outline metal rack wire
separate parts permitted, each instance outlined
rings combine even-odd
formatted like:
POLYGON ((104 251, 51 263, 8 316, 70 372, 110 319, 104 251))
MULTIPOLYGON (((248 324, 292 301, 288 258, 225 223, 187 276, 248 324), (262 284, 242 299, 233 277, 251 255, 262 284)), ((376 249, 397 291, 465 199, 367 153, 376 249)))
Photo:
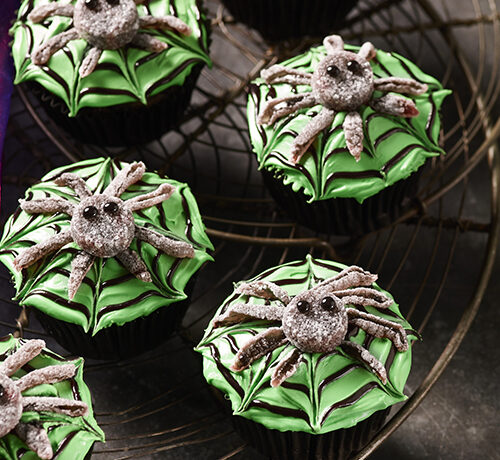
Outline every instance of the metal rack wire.
MULTIPOLYGON (((498 182, 500 170, 496 141, 500 133, 497 102, 500 91, 500 13, 494 0, 471 0, 469 11, 453 11, 453 1, 363 0, 348 18, 342 31, 346 40, 357 44, 369 39, 377 47, 401 52, 455 91, 443 109, 444 128, 443 139, 446 154, 427 169, 415 206, 391 226, 360 238, 337 238, 316 234, 289 221, 265 192, 252 155, 246 126, 245 87, 262 68, 296 54, 318 41, 311 39, 270 47, 254 32, 234 23, 217 1, 206 1, 212 21, 212 44, 213 68, 204 70, 195 91, 193 103, 179 127, 151 144, 135 148, 106 150, 76 143, 56 127, 21 88, 14 97, 3 166, 2 220, 13 211, 18 197, 42 174, 56 166, 90 156, 112 155, 124 159, 142 159, 149 166, 190 184, 198 200, 208 231, 214 243, 216 262, 200 273, 198 284, 181 332, 159 349, 139 359, 113 364, 87 363, 86 380, 92 388, 99 422, 107 434, 107 444, 95 447, 94 458, 255 458, 256 454, 237 437, 227 419, 213 405, 200 375, 199 358, 190 351, 219 303, 229 294, 232 282, 251 277, 267 267, 303 257, 306 253, 361 265, 380 274, 381 285, 393 293, 405 315, 427 340, 419 346, 408 387, 409 401, 394 409, 387 425, 355 459, 364 459, 401 425, 426 396, 455 353, 475 317, 491 273, 498 240, 499 218, 498 182), (435 321, 447 321, 447 336, 436 336, 435 321), (460 283, 466 266, 467 284, 460 283)), ((25 336, 44 336, 37 324, 8 299, 12 293, 7 272, 0 272, 1 305, 0 335, 12 331, 25 336)))

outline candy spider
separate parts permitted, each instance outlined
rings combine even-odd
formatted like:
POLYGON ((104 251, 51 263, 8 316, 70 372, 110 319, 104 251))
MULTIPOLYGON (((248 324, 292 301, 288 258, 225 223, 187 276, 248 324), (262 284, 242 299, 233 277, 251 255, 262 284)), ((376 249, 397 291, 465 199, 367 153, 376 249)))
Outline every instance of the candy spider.
POLYGON ((346 339, 349 325, 359 327, 372 336, 390 339, 398 351, 408 350, 408 342, 406 332, 402 326, 394 322, 347 306, 352 305, 372 306, 378 309, 386 309, 394 302, 383 293, 369 286, 376 281, 377 276, 354 266, 345 269, 335 276, 291 298, 281 287, 269 281, 261 280, 239 285, 234 293, 254 296, 268 300, 280 301, 284 306, 235 303, 214 320, 213 327, 225 326, 258 319, 282 323, 280 327, 270 327, 257 335, 239 349, 231 368, 235 372, 248 368, 255 360, 288 343, 294 347, 276 366, 271 377, 271 386, 278 386, 295 373, 302 359, 302 353, 332 353, 338 346, 348 355, 361 362, 377 375, 384 384, 388 381, 385 367, 367 349, 356 343, 346 339))
POLYGON ((270 125, 277 120, 298 110, 320 104, 323 108, 310 121, 294 140, 290 153, 292 162, 297 163, 320 132, 331 126, 337 112, 347 112, 343 125, 346 144, 349 152, 359 161, 363 146, 363 121, 358 111, 362 105, 368 105, 377 112, 406 118, 418 116, 419 112, 412 100, 393 94, 387 94, 378 98, 373 97, 374 91, 391 92, 418 95, 427 92, 427 85, 408 78, 391 77, 375 79, 369 61, 377 56, 374 47, 370 42, 364 43, 357 54, 345 50, 342 38, 336 34, 325 38, 323 43, 328 54, 320 61, 312 74, 298 69, 294 69, 281 65, 275 65, 261 72, 261 76, 267 84, 284 83, 295 85, 310 85, 313 91, 273 99, 267 102, 261 111, 257 120, 259 124, 270 125))
POLYGON ((56 15, 71 17, 73 21, 73 27, 52 37, 34 50, 31 57, 34 64, 39 66, 44 65, 48 62, 51 56, 72 40, 83 39, 89 43, 90 47, 79 68, 79 73, 82 78, 92 74, 104 49, 113 50, 121 48, 128 44, 153 52, 159 52, 167 48, 167 44, 147 33, 139 32, 139 29, 166 29, 176 31, 184 35, 191 35, 191 28, 178 18, 170 15, 159 17, 138 15, 137 6, 145 0, 77 0, 75 4, 63 4, 56 2, 38 6, 28 15, 28 19, 34 23, 40 23, 48 17, 56 15))
POLYGON ((72 261, 72 268, 68 283, 68 296, 71 301, 94 261, 95 257, 117 257, 128 270, 139 279, 146 282, 151 282, 152 278, 145 264, 136 252, 129 248, 134 237, 147 242, 166 254, 181 258, 194 258, 194 250, 191 244, 169 238, 153 230, 136 225, 132 212, 151 207, 168 199, 175 190, 174 186, 164 183, 152 192, 134 197, 126 201, 118 198, 127 188, 141 179, 145 171, 145 165, 141 162, 133 162, 120 171, 102 193, 93 195, 83 179, 74 173, 65 173, 53 181, 58 185, 71 187, 80 198, 80 203, 76 205, 65 199, 55 198, 47 198, 31 200, 20 200, 20 206, 24 211, 35 214, 61 212, 71 216, 70 229, 62 231, 39 243, 22 251, 14 260, 14 266, 18 271, 29 266, 47 254, 57 250, 68 243, 75 242, 81 249, 72 261))
POLYGON ((45 346, 45 342, 41 340, 29 340, 0 364, 0 438, 13 431, 25 442, 28 447, 42 459, 52 459, 53 451, 47 433, 41 424, 36 422, 22 423, 21 419, 23 412, 35 411, 40 412, 50 412, 75 417, 86 415, 88 408, 85 402, 55 397, 23 396, 22 392, 42 384, 51 384, 70 379, 75 375, 76 369, 74 364, 55 365, 37 369, 16 380, 12 378, 13 374, 38 355, 45 346))

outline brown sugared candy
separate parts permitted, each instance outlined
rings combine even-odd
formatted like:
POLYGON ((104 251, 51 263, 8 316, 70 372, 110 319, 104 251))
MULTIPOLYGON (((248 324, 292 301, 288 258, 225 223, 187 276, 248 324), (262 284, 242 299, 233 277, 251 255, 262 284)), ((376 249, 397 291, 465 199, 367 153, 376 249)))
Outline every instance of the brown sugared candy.
POLYGON ((144 0, 77 0, 75 5, 54 2, 38 6, 29 14, 28 19, 34 23, 39 23, 53 15, 73 17, 73 26, 69 29, 54 36, 35 49, 31 57, 34 64, 40 66, 46 64, 52 55, 62 48, 70 41, 78 39, 84 39, 89 43, 90 47, 79 68, 79 73, 82 78, 91 74, 96 67, 103 50, 113 50, 121 48, 128 44, 153 52, 160 52, 169 46, 146 32, 139 32, 140 29, 160 29, 176 31, 184 35, 191 35, 191 28, 179 19, 171 15, 159 17, 138 15, 137 5, 144 0))
POLYGON ((13 374, 38 355, 45 346, 45 342, 41 340, 29 340, 0 364, 0 438, 13 431, 25 442, 28 447, 44 460, 50 460, 53 456, 52 448, 46 432, 41 424, 34 422, 24 423, 20 421, 24 411, 49 412, 75 417, 86 415, 88 408, 85 402, 54 397, 23 396, 22 392, 42 384, 51 384, 70 379, 75 375, 76 369, 74 364, 66 364, 50 366, 32 371, 17 380, 11 378, 13 374))
POLYGON ((221 315, 214 319, 213 326, 220 327, 258 319, 281 322, 281 327, 271 327, 255 336, 238 351, 231 369, 235 371, 241 371, 249 366, 256 360, 282 345, 289 344, 293 346, 292 351, 279 362, 271 376, 271 386, 279 386, 294 373, 301 361, 302 353, 332 353, 338 346, 348 355, 365 364, 385 384, 387 380, 386 370, 380 361, 362 346, 347 339, 348 325, 359 327, 372 336, 390 339, 398 351, 408 350, 407 334, 403 327, 395 322, 352 308, 346 308, 347 305, 371 306, 380 309, 387 308, 394 302, 383 293, 370 287, 378 277, 353 265, 345 269, 334 277, 326 280, 311 289, 302 292, 290 299, 285 291, 276 284, 266 281, 258 281, 241 284, 234 292, 281 302, 283 306, 267 305, 233 304, 221 315))
POLYGON ((145 241, 166 254, 181 258, 194 258, 194 250, 191 244, 171 239, 151 229, 136 225, 132 213, 158 204, 168 199, 176 189, 172 185, 162 184, 152 192, 123 201, 119 197, 128 187, 140 180, 145 172, 145 165, 141 162, 133 162, 120 171, 102 194, 93 195, 83 179, 75 173, 64 173, 55 180, 56 184, 72 188, 80 198, 80 204, 74 205, 65 199, 49 198, 30 200, 20 200, 20 206, 24 211, 34 214, 61 212, 71 216, 70 228, 54 235, 46 240, 22 251, 14 260, 14 266, 18 271, 29 266, 47 254, 57 250, 68 243, 75 242, 81 249, 73 259, 71 272, 68 284, 68 297, 72 300, 96 257, 108 258, 115 257, 135 276, 142 281, 151 282, 152 278, 145 264, 136 252, 129 248, 133 238, 145 241))
POLYGON ((269 100, 258 116, 258 124, 268 125, 300 109, 321 105, 322 109, 305 127, 294 140, 291 150, 291 161, 297 163, 321 131, 330 127, 337 112, 347 112, 343 125, 346 143, 348 151, 359 161, 363 146, 363 121, 358 111, 361 106, 368 105, 377 112, 406 118, 418 116, 419 112, 412 100, 392 94, 387 94, 379 98, 373 98, 373 91, 394 92, 412 95, 424 94, 428 86, 413 79, 392 77, 374 79, 373 72, 369 61, 375 57, 376 53, 372 44, 368 42, 364 43, 357 54, 345 50, 342 38, 336 34, 325 38, 323 42, 328 55, 320 61, 312 74, 298 69, 294 69, 281 65, 274 65, 262 71, 261 76, 267 84, 284 83, 295 85, 310 85, 313 91, 269 100))

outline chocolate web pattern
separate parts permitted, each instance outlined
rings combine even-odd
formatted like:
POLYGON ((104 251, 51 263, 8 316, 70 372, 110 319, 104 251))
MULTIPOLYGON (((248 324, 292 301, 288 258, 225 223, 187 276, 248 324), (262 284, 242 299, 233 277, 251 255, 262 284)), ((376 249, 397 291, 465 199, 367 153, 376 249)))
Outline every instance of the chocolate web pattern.
MULTIPOLYGON (((256 320, 249 323, 241 323, 235 326, 223 326, 219 328, 211 328, 208 336, 202 342, 199 347, 209 348, 211 357, 220 373, 228 384, 239 396, 241 400, 247 400, 246 406, 239 409, 243 412, 255 407, 283 416, 301 419, 309 426, 322 426, 331 421, 330 415, 337 409, 352 406, 364 396, 373 391, 386 391, 381 388, 380 381, 374 376, 344 399, 335 402, 321 411, 316 420, 311 419, 307 412, 301 409, 288 407, 260 400, 259 395, 269 387, 270 381, 264 378, 258 385, 255 376, 252 380, 252 386, 257 385, 250 398, 241 384, 240 375, 229 371, 227 362, 222 362, 218 346, 211 342, 210 335, 215 334, 226 343, 233 356, 230 362, 233 362, 243 342, 237 343, 238 332, 242 332, 256 336, 267 328, 270 323, 256 320)), ((357 370, 372 373, 356 359, 349 359, 349 363, 341 368, 334 371, 321 374, 321 382, 316 389, 299 383, 286 381, 281 383, 280 388, 287 390, 298 391, 311 400, 321 401, 322 394, 329 385, 357 370), (317 396, 312 396, 315 391, 317 396)), ((381 360, 388 377, 388 388, 392 388, 391 379, 391 367, 398 351, 390 340, 384 340, 389 348, 386 358, 381 360)), ((279 349, 279 354, 271 353, 260 359, 265 362, 264 367, 270 369, 295 348, 292 344, 279 349)), ((298 271, 306 264, 332 270, 333 274, 341 271, 337 265, 326 261, 313 260, 286 264, 287 267, 296 267, 298 271)), ((396 322, 401 322, 402 318, 390 309, 369 307, 370 311, 359 304, 357 309, 363 312, 374 314, 377 310, 384 315, 388 316, 396 322)), ((345 356, 339 350, 332 353, 318 353, 315 364, 307 362, 308 372, 312 372, 310 366, 314 366, 315 372, 319 372, 318 368, 324 360, 331 359, 336 355, 345 356)), ((273 282, 279 286, 292 286, 296 283, 303 283, 308 280, 309 274, 303 278, 282 278, 273 282)), ((368 350, 373 352, 372 344, 381 342, 367 333, 361 345, 368 350)), ((225 303, 220 312, 221 316, 241 295, 235 292, 225 303)), ((267 279, 281 267, 276 267, 266 271, 252 281, 267 279)), ((357 327, 350 327, 345 340, 349 340, 359 335, 360 331, 357 327)), ((405 329, 409 340, 413 340, 417 336, 416 332, 407 325, 405 329)), ((323 279, 316 279, 315 283, 319 284, 323 279)), ((248 301, 253 302, 254 298, 248 301)))

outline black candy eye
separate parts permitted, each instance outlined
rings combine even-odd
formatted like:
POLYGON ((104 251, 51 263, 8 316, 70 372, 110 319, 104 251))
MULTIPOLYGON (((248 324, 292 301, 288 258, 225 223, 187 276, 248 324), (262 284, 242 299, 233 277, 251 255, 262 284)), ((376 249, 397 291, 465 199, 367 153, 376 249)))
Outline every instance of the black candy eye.
POLYGON ((323 298, 321 302, 321 306, 324 310, 329 311, 334 311, 332 310, 336 309, 337 305, 335 301, 332 297, 328 296, 328 297, 323 298))
POLYGON ((111 214, 115 214, 117 213, 119 208, 117 204, 114 202, 107 202, 104 206, 103 208, 106 213, 111 214))
POLYGON ((361 69, 361 66, 357 61, 353 60, 352 60, 347 63, 347 69, 353 73, 356 74, 360 73, 361 69))
POLYGON ((84 208, 83 213, 83 217, 87 219, 92 219, 96 217, 98 212, 97 208, 93 206, 88 206, 84 208))
POLYGON ((340 71, 338 67, 334 65, 329 65, 326 70, 329 76, 330 75, 332 77, 337 77, 340 73, 340 71))
POLYGON ((306 313, 310 311, 311 307, 310 303, 306 301, 299 301, 297 304, 297 308, 300 313, 306 313))
POLYGON ((108 4, 114 6, 119 4, 119 0, 106 0, 108 4))
POLYGON ((91 10, 95 10, 97 8, 98 4, 98 0, 85 0, 84 2, 86 7, 91 10))

